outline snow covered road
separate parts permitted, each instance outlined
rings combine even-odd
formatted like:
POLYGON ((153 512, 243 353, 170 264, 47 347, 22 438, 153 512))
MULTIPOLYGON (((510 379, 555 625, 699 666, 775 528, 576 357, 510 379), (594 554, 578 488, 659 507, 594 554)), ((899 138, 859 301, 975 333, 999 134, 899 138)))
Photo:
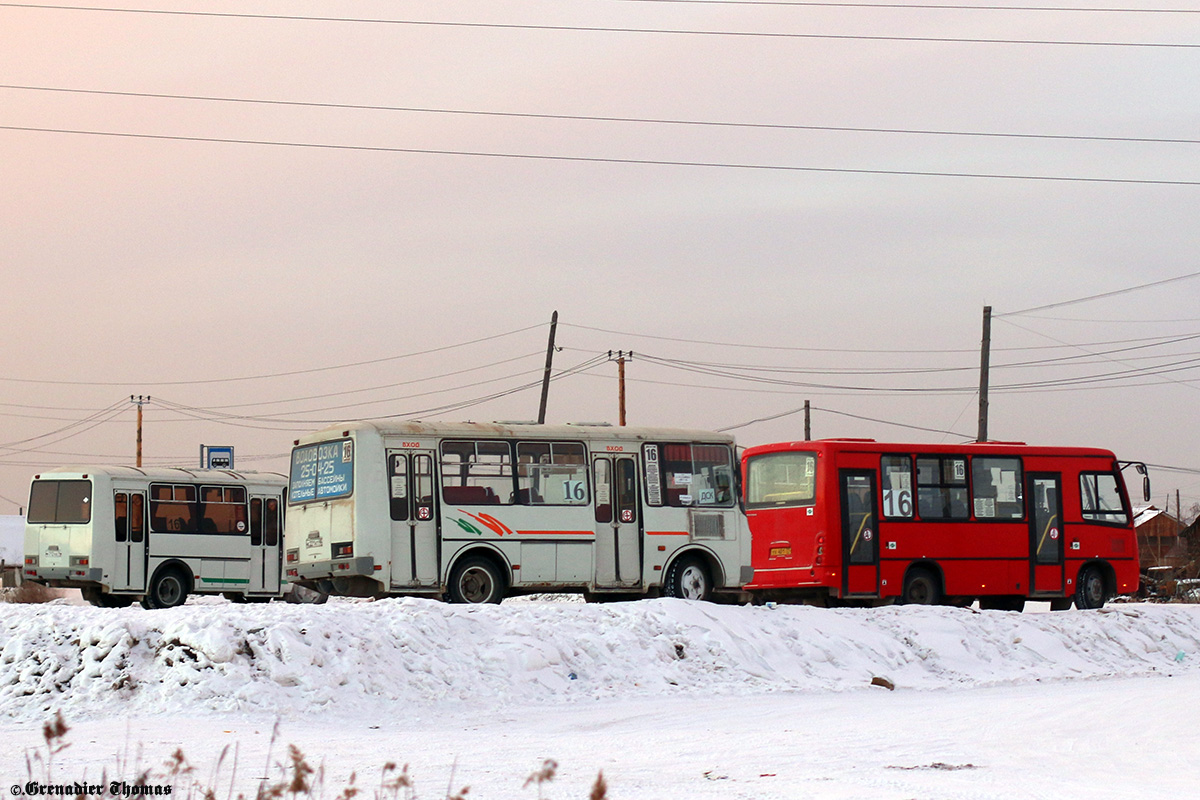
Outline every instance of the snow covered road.
POLYGON ((365 789, 387 760, 410 763, 420 797, 440 797, 451 780, 472 787, 470 797, 537 797, 523 781, 546 757, 559 761, 559 776, 543 788, 547 797, 586 797, 597 772, 603 769, 612 798, 710 797, 783 798, 947 798, 1200 796, 1200 742, 1186 721, 1200 706, 1200 607, 1123 604, 1098 612, 1030 614, 908 607, 863 610, 727 607, 666 600, 600 605, 548 603, 465 608, 418 600, 315 606, 241 606, 209 602, 158 612, 68 606, 0 606, 0 779, 25 778, 25 751, 41 744, 41 723, 56 709, 72 724, 71 746, 54 761, 56 776, 67 781, 113 769, 118 751, 156 766, 178 746, 205 775, 227 743, 238 745, 238 791, 250 791, 264 773, 274 721, 281 721, 272 761, 292 742, 325 768, 331 797, 354 770, 365 789), (869 685, 876 675, 896 683, 895 692, 869 685))

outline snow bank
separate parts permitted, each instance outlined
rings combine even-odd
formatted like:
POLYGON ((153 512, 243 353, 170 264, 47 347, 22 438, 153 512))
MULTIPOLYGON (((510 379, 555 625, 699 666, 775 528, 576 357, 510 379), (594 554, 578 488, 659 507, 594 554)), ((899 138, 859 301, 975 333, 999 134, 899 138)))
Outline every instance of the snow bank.
POLYGON ((572 604, 453 606, 427 600, 407 599, 314 606, 197 603, 167 611, 60 606, 0 606, 0 718, 36 722, 58 708, 71 720, 112 715, 256 711, 290 716, 392 709, 398 714, 446 702, 488 705, 577 702, 608 697, 759 694, 779 691, 828 692, 865 688, 874 676, 886 677, 900 689, 936 689, 1100 677, 1182 673, 1200 670, 1200 607, 1138 604, 1111 607, 1101 611, 1028 614, 917 607, 829 610, 806 607, 735 607, 671 600, 595 605, 572 604))
POLYGON ((21 564, 24 556, 23 548, 25 524, 25 517, 13 515, 0 515, 0 561, 9 564, 21 564))

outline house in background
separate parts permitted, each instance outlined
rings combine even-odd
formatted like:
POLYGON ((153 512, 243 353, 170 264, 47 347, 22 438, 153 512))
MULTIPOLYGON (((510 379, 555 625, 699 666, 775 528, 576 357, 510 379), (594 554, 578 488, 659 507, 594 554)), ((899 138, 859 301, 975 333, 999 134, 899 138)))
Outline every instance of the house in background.
POLYGON ((1152 506, 1135 507, 1134 523, 1137 535, 1140 557, 1140 567, 1143 572, 1152 567, 1168 567, 1179 568, 1188 562, 1186 545, 1181 535, 1185 527, 1177 518, 1152 506))

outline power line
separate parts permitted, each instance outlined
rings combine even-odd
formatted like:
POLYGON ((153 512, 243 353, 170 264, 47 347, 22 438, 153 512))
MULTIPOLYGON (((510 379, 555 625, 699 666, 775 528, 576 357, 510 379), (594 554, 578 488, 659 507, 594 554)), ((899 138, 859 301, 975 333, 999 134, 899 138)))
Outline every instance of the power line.
POLYGON ((615 2, 655 4, 686 4, 702 6, 758 6, 843 8, 888 9, 995 11, 1048 12, 1128 13, 1169 14, 1191 14, 1200 13, 1197 9, 1047 6, 969 5, 915 3, 823 2, 812 0, 609 0, 615 2))
MULTIPOLYGON (((531 386, 541 386, 540 380, 483 396, 411 412, 387 415, 374 415, 365 417, 305 419, 299 420, 282 418, 296 414, 338 410, 382 403, 389 403, 451 392, 530 374, 540 374, 544 371, 540 368, 511 375, 438 390, 418 393, 406 396, 346 405, 267 415, 237 415, 187 405, 156 397, 156 402, 168 409, 194 419, 241 427, 264 430, 290 430, 305 429, 311 426, 374 419, 390 419, 466 408, 525 390, 531 386), (258 426, 250 423, 265 423, 258 426)), ((605 361, 605 357, 594 356, 574 366, 563 370, 552 376, 551 381, 570 376, 605 361)))
POLYGON ((962 178, 1129 185, 1200 186, 1200 181, 1184 180, 1141 179, 959 172, 820 167, 742 163, 576 156, 421 148, 331 144, 249 139, 171 135, 3 125, 0 130, 24 132, 52 133, 147 140, 234 144, 367 152, 417 154, 581 163, 639 165, 839 174, 876 175, 910 177, 962 178))
POLYGON ((1026 314, 1030 312, 1046 310, 1117 296, 1144 289, 1190 279, 1200 277, 1200 271, 1187 274, 1099 294, 1039 306, 1021 310, 992 315, 996 317, 1001 317, 1026 314))
MULTIPOLYGON (((559 322, 562 326, 620 336, 699 345, 746 349, 791 352, 847 354, 909 355, 918 354, 978 354, 978 348, 972 349, 877 349, 831 348, 763 345, 672 337, 608 329, 564 322, 559 322)), ((1049 345, 1003 348, 993 348, 993 352, 1015 352, 1068 349, 1089 346, 1101 346, 1120 345, 1167 340, 1176 340, 1179 334, 1162 336, 1144 337, 1077 344, 1060 342, 1056 345, 1049 345)))
POLYGON ((191 17, 396 25, 403 26, 530 31, 646 34, 722 37, 740 37, 761 39, 842 40, 896 42, 988 44, 1196 49, 1200 44, 1189 43, 1093 41, 982 38, 978 37, 949 37, 802 33, 771 31, 706 30, 602 26, 387 19, 296 15, 172 10, 17 3, 0 3, 0 7, 191 17))
POLYGON ((415 352, 344 364, 260 375, 229 378, 207 379, 180 381, 131 381, 109 382, 47 380, 0 377, 0 381, 15 383, 57 385, 88 386, 175 386, 239 382, 269 379, 359 367, 378 364, 441 352, 497 339, 543 327, 540 323, 535 325, 459 343, 415 352))
MULTIPOLYGON (((977 366, 886 368, 802 367, 737 363, 727 363, 681 359, 658 358, 675 364, 717 370, 736 370, 753 373, 769 373, 795 375, 851 375, 874 376, 927 375, 976 371, 977 366)), ((1096 359, 1111 361, 1106 355, 1167 346, 1200 338, 1200 333, 1182 336, 1168 337, 1154 337, 1153 342, 1095 352, 1088 351, 1078 354, 993 365, 993 369, 1011 369, 1061 366, 1067 362, 1078 362, 1082 359, 1096 359)), ((1140 360, 1158 360, 1190 354, 1160 354, 1139 357, 1140 360)), ((1172 366, 1168 363, 1156 366, 1172 366)), ((1144 369, 1155 369, 1154 365, 1144 369)))
POLYGON ((1132 137, 972 131, 786 124, 684 119, 496 111, 424 107, 262 99, 221 96, 104 90, 7 84, 0 84, 1 89, 152 99, 163 99, 323 109, 380 111, 543 120, 596 122, 770 130, 894 134, 958 137, 968 137, 1162 144, 1200 144, 1200 139, 1183 138, 1132 137))
MULTIPOLYGON (((955 436, 970 439, 971 437, 962 433, 940 429, 918 426, 843 412, 831 409, 809 406, 811 411, 817 411, 855 419, 909 429, 955 436)), ((802 406, 797 408, 735 425, 719 428, 717 432, 726 432, 762 422, 771 421, 803 412, 806 408, 802 406)))

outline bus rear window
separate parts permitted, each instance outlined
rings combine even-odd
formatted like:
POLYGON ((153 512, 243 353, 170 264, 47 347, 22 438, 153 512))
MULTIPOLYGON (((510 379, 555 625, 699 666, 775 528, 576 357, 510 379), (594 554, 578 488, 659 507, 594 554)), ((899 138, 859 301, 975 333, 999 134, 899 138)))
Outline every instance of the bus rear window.
POLYGON ((747 472, 747 508, 762 508, 798 506, 812 506, 815 502, 815 487, 816 455, 810 452, 780 452, 761 455, 749 460, 747 472))
POLYGON ((87 480, 36 481, 32 484, 27 519, 28 523, 53 524, 85 524, 90 522, 91 514, 90 498, 91 492, 91 483, 87 480))

